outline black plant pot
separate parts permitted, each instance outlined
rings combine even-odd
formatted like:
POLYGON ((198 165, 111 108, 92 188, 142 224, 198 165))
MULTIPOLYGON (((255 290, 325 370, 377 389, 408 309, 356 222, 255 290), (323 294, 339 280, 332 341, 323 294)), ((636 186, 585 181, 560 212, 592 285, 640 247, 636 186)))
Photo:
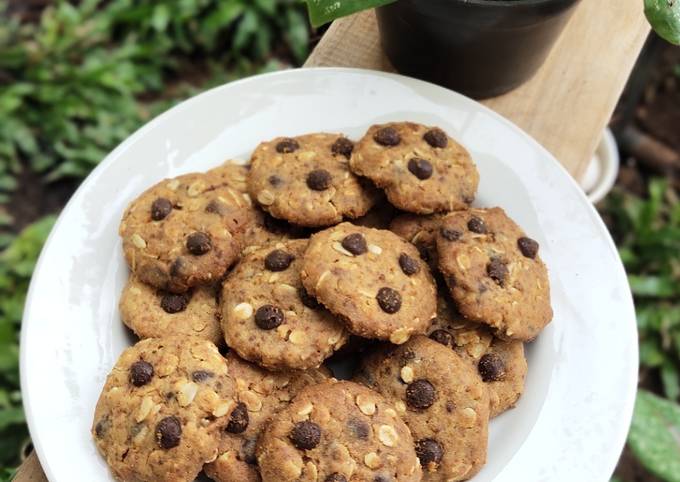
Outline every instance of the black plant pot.
POLYGON ((502 94, 518 86, 530 78, 544 61, 571 14, 578 0, 399 0, 395 3, 376 9, 383 48, 396 69, 402 73, 443 85, 475 98, 485 98, 502 94))

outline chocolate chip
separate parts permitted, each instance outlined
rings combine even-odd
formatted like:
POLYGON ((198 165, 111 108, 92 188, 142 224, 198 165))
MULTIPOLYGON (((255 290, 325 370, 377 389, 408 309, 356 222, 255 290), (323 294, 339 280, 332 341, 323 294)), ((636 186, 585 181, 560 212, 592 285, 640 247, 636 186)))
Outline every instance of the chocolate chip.
POLYGON ((131 364, 130 371, 129 378, 131 384, 137 387, 140 387, 150 382, 154 374, 154 369, 152 365, 145 361, 141 360, 131 364))
POLYGON ((275 187, 279 186, 283 183, 283 179, 277 175, 270 175, 268 179, 269 184, 275 187))
POLYGON ((505 376, 505 365, 501 357, 493 353, 489 353, 482 356, 478 364, 478 370, 484 382, 501 381, 505 376))
POLYGON ((449 241, 455 241, 459 240, 462 235, 463 234, 459 231, 451 228, 442 227, 440 230, 440 234, 441 234, 443 238, 449 241))
POLYGON ((211 200, 208 204, 205 209, 206 212, 223 216, 227 214, 229 210, 225 203, 218 200, 211 200))
POLYGON ((320 443, 321 435, 321 429, 318 425, 310 421, 303 421, 295 424, 295 425, 289 436, 291 441, 295 447, 301 450, 309 450, 315 448, 320 443))
POLYGON ((205 381, 213 377, 214 377, 214 373, 209 371, 201 370, 197 370, 192 373, 192 380, 195 382, 200 383, 205 381))
POLYGON ((407 364, 411 361, 416 359, 416 354, 412 349, 408 348, 402 352, 400 356, 401 362, 401 366, 403 366, 407 364))
POLYGON ((486 226, 483 220, 478 217, 474 216, 470 218, 467 224, 468 229, 473 232, 479 234, 483 234, 487 232, 486 226))
POLYGON ((394 314, 400 310, 402 302, 401 300, 401 296, 396 290, 386 287, 382 287, 378 292, 376 296, 378 303, 383 311, 390 314, 394 314))
POLYGON ((295 139, 289 138, 285 138, 278 142, 276 146, 276 151, 279 153, 291 153, 299 149, 299 143, 295 139))
POLYGON ((333 144, 331 147, 332 154, 341 155, 348 159, 350 158, 354 148, 353 142, 348 139, 344 137, 339 137, 333 144))
POLYGON ((281 309, 272 305, 267 304, 262 306, 256 311, 255 318, 255 323, 260 329, 267 330, 273 329, 281 325, 284 320, 284 315, 281 309))
POLYGON ((387 475, 382 474, 374 477, 373 482, 392 482, 393 480, 393 478, 392 477, 387 475))
POLYGON ((206 253, 211 250, 212 246, 210 239, 208 235, 202 232, 194 232, 187 237, 186 246, 189 252, 194 255, 202 255, 206 253))
POLYGON ((420 158, 411 158, 408 163, 408 170, 416 177, 421 180, 425 180, 431 177, 433 173, 433 168, 432 164, 428 161, 424 159, 420 158))
POLYGON ((298 294, 303 304, 307 307, 311 309, 317 309, 321 306, 318 301, 307 292, 303 287, 299 287, 298 294))
POLYGON ((408 405, 413 408, 420 409, 425 409, 430 407, 434 403, 436 394, 434 386, 427 380, 423 379, 419 379, 409 384, 406 389, 406 400, 408 405))
POLYGON ((441 461, 443 456, 443 448, 435 439, 421 439, 416 442, 415 446, 415 450, 421 464, 425 470, 432 471, 436 470, 437 467, 441 461))
POLYGON ((431 339, 445 346, 452 346, 453 339, 452 334, 445 330, 439 329, 432 332, 429 336, 431 339))
POLYGON ((445 407, 448 413, 452 413, 453 412, 455 408, 455 404, 451 401, 447 401, 445 407))
POLYGON ((539 248, 539 243, 531 238, 524 237, 519 238, 517 243, 520 250, 523 255, 528 258, 534 259, 538 252, 539 248))
POLYGON ((156 426, 155 434, 158 445, 164 449, 169 449, 178 446, 180 442, 182 431, 180 420, 174 416, 170 416, 162 419, 156 426))
POLYGON ((355 437, 362 440, 367 440, 369 436, 370 432, 370 428, 368 424, 364 421, 360 419, 356 418, 350 418, 347 422, 348 429, 352 434, 355 437))
POLYGON ((226 427, 227 432, 236 434, 244 432, 248 426, 249 422, 249 418, 247 408, 245 404, 240 401, 233 410, 232 410, 229 421, 226 427))
POLYGON ((445 132, 438 128, 434 128, 424 134, 423 138, 431 147, 440 148, 445 148, 448 144, 448 138, 445 132))
POLYGON ((418 261, 414 259, 405 253, 401 253, 399 257, 399 264, 403 272, 408 276, 410 276, 419 272, 420 268, 418 261))
POLYGON ((322 191, 326 190, 330 187, 332 178, 331 174, 327 170, 323 169, 317 169, 312 171, 307 175, 306 182, 308 187, 313 190, 318 191, 322 191))
POLYGON ((396 146, 401 142, 401 138, 397 130, 391 127, 385 127, 378 130, 374 135, 374 140, 379 144, 385 146, 396 146))
POLYGON ((160 304, 161 308, 167 313, 174 314, 185 310, 187 306, 189 301, 189 297, 185 294, 179 294, 167 293, 162 296, 160 304))
POLYGON ((287 252, 280 249, 276 249, 267 254, 264 261, 264 265, 267 270, 275 272, 283 271, 287 269, 295 258, 295 256, 287 252))
POLYGON ((98 421, 96 425, 95 426, 95 434, 97 438, 102 438, 106 433, 109 429, 111 425, 111 423, 108 417, 109 416, 107 416, 98 421))
POLYGON ((344 237, 341 243, 342 247, 354 255, 360 255, 367 252, 367 243, 365 237, 360 233, 353 233, 344 237))
POLYGON ((343 475, 339 473, 336 472, 328 476, 324 479, 324 482, 347 482, 347 478, 343 475))
POLYGON ((495 257, 491 259, 486 268, 488 276, 492 278, 498 285, 503 286, 506 278, 508 274, 508 270, 507 265, 499 258, 495 257))
POLYGON ((158 198, 153 201, 151 208, 151 216, 152 220, 157 221, 163 220, 165 218, 171 213, 172 209, 172 204, 168 199, 164 198, 158 198))

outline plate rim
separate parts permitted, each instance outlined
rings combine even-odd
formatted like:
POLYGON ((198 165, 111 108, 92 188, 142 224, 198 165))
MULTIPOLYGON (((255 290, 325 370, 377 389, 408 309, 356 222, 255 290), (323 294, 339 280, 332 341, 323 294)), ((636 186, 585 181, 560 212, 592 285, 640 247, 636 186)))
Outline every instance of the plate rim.
MULTIPOLYGON (((169 116, 179 114, 198 98, 257 79, 287 76, 303 76, 310 72, 324 72, 330 74, 358 74, 390 78, 401 84, 405 81, 421 88, 433 89, 458 98, 460 102, 474 105, 482 112, 490 116, 525 139, 558 169, 560 175, 576 194, 582 204, 586 204, 595 225, 605 238, 609 248, 616 256, 618 273, 617 277, 626 280, 626 272, 613 239, 600 215, 576 181, 554 155, 523 129, 507 118, 478 101, 459 93, 433 83, 400 74, 353 67, 304 67, 260 74, 239 79, 216 86, 183 100, 145 123, 127 137, 105 156, 80 184, 60 213, 44 244, 33 272, 27 293, 22 316, 19 353, 20 386, 25 417, 35 453, 48 480, 53 480, 53 474, 45 448, 40 440, 33 435, 38 433, 38 423, 30 409, 31 401, 27 371, 28 355, 28 327, 36 297, 35 288, 37 275, 44 269, 46 251, 53 241, 66 216, 85 191, 88 180, 95 177, 126 149, 169 116)), ((634 369, 627 373, 626 400, 622 407, 624 418, 618 426, 618 433, 610 434, 609 445, 619 448, 608 452, 609 460, 603 461, 609 474, 613 473, 625 444, 632 419, 637 390, 639 358, 638 334, 632 293, 627 282, 624 301, 632 309, 631 318, 625 331, 625 336, 632 351, 630 355, 634 357, 634 369)))

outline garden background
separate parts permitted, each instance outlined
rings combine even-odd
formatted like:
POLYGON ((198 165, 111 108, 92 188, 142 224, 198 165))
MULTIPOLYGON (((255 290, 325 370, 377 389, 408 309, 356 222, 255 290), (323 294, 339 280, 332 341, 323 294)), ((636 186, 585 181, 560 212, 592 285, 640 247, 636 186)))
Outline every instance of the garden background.
MULTIPOLYGON (((10 480, 15 468, 31 449, 21 404, 18 365, 20 323, 26 291, 39 251, 59 212, 82 179, 123 139, 157 114, 189 96, 229 80, 273 70, 300 66, 322 32, 311 28, 303 4, 295 0, 84 0, 78 1, 0 0, 0 241, 0 481, 10 480)), ((651 159, 626 153, 616 189, 598 208, 614 236, 627 269, 636 301, 640 339, 640 389, 628 445, 614 479, 620 482, 680 482, 680 222, 680 54, 677 48, 656 49, 642 88, 629 89, 621 108, 637 129, 664 144, 675 155, 675 164, 660 166, 651 159)))

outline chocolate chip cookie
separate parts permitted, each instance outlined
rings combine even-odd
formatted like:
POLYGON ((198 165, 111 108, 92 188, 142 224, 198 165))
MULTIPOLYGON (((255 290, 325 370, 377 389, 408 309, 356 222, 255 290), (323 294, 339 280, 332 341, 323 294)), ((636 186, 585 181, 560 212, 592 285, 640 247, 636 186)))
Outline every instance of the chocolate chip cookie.
POLYGON ((301 274, 303 284, 308 293, 341 318, 352 333, 367 338, 385 339, 397 344, 404 343, 412 334, 423 333, 436 311, 436 288, 428 267, 420 258, 415 247, 390 231, 367 228, 347 223, 343 223, 313 235, 303 259, 301 274))
POLYGON ((246 255, 226 279, 223 286, 221 305, 222 324, 227 344, 245 359, 271 369, 301 369, 319 366, 329 356, 346 342, 348 334, 337 318, 319 304, 303 289, 300 277, 300 270, 308 240, 291 240, 258 249, 246 255))
POLYGON ((364 137, 358 142, 350 161, 350 168, 357 174, 368 178, 385 191, 390 202, 396 207, 405 211, 423 214, 449 211, 467 208, 474 199, 478 187, 479 177, 476 167, 466 149, 450 137, 442 129, 408 122, 398 122, 371 126, 364 137))
POLYGON ((240 250, 238 238, 247 223, 246 209, 248 202, 241 193, 231 187, 220 182, 219 177, 196 173, 162 181, 143 193, 130 204, 123 215, 119 230, 127 263, 133 272, 144 282, 158 288, 178 293, 184 292, 194 286, 213 283, 221 278, 229 266, 236 260, 240 250))
POLYGON ((332 225, 340 222, 345 218, 356 218, 365 214, 374 203, 376 192, 374 188, 350 172, 348 162, 353 149, 353 143, 342 135, 319 133, 290 138, 279 138, 259 144, 252 156, 248 184, 250 194, 264 209, 277 218, 284 219, 296 225, 313 227, 332 225))
POLYGON ((217 455, 219 432, 228 422, 230 416, 236 407, 235 390, 227 376, 227 366, 214 344, 196 337, 179 336, 160 339, 146 339, 127 349, 123 352, 107 379, 96 407, 92 430, 95 443, 117 479, 141 481, 193 481, 205 462, 212 462, 217 455))
POLYGON ((391 221, 389 228, 390 230, 413 244, 418 248, 421 258, 428 263, 433 273, 438 273, 438 257, 436 247, 436 236, 444 214, 420 215, 408 213, 397 216, 391 221))
POLYGON ((461 316, 447 299, 440 297, 438 305, 438 313, 428 329, 428 337, 451 348, 464 358, 473 363, 489 390, 490 402, 490 416, 494 417, 515 406, 523 391, 527 368, 523 342, 516 340, 502 340, 494 336, 488 326, 467 320, 461 316))
POLYGON ((280 372, 276 373, 264 370, 239 358, 232 351, 226 357, 229 376, 233 379, 237 388, 237 406, 232 412, 228 423, 222 432, 217 459, 204 467, 204 471, 209 477, 218 482, 260 482, 255 451, 258 440, 265 425, 271 417, 289 404, 291 399, 304 387, 322 382, 330 378, 326 369, 312 369, 305 371, 280 372))
POLYGON ((552 319, 549 282, 546 268, 538 254, 539 244, 528 236, 505 213, 501 208, 490 208, 451 213, 444 218, 437 236, 437 246, 440 270, 444 275, 452 297, 462 315, 469 319, 490 325, 500 338, 528 341, 534 339, 552 319))
POLYGON ((477 372, 471 364, 446 347, 423 336, 416 336, 403 345, 369 357, 357 378, 385 396, 388 401, 393 401, 398 412, 409 428, 415 441, 415 449, 423 469, 423 481, 457 481, 469 479, 479 471, 485 462, 488 436, 489 404, 488 392, 477 372))
POLYGON ((421 470, 414 448, 414 442, 408 429, 392 407, 377 393, 363 386, 347 381, 330 381, 303 389, 289 406, 274 416, 262 435, 257 452, 263 482, 306 481, 340 482, 345 481, 380 481, 401 482, 421 480, 421 470))
POLYGON ((216 297, 217 293, 215 286, 200 286, 179 294, 159 290, 142 282, 136 276, 131 276, 123 290, 119 303, 119 309, 122 321, 141 338, 158 338, 175 335, 183 335, 196 336, 206 339, 216 344, 221 344, 223 339, 219 319, 219 314, 216 297))
POLYGON ((275 218, 265 212, 258 206, 252 203, 247 187, 247 177, 251 166, 237 164, 233 161, 228 161, 222 165, 207 172, 206 174, 216 180, 231 187, 241 193, 248 206, 246 212, 247 224, 240 238, 242 248, 244 252, 248 252, 261 246, 275 242, 302 237, 306 234, 302 228, 290 224, 284 220, 275 218))

